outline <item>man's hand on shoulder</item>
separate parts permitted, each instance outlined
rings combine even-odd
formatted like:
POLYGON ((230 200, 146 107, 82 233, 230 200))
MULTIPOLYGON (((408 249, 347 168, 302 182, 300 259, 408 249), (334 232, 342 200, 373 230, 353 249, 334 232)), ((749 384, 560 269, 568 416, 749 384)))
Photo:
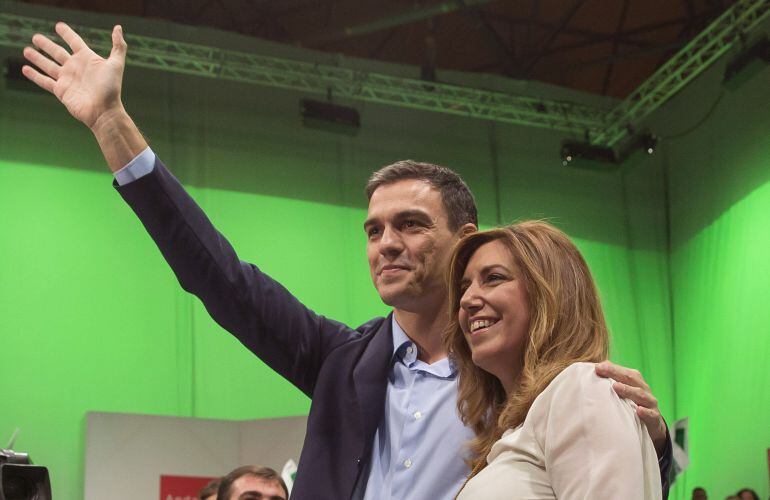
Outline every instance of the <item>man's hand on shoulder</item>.
POLYGON ((658 401, 651 392, 650 388, 639 371, 617 365, 609 361, 605 361, 596 364, 596 374, 602 377, 615 379, 613 388, 618 395, 632 401, 637 405, 636 412, 639 417, 645 424, 659 456, 666 449, 667 428, 658 406, 658 401))

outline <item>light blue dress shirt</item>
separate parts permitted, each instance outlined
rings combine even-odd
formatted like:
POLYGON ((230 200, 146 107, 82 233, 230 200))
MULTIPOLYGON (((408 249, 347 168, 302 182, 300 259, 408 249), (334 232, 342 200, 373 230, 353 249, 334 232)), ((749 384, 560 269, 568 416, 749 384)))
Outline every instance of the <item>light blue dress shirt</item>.
POLYGON ((118 185, 124 185, 150 173, 153 170, 156 156, 149 146, 135 157, 126 165, 113 174, 118 185))
MULTIPOLYGON (((461 423, 456 407, 457 399, 457 370, 450 360, 445 358, 430 365, 417 359, 417 347, 392 317, 393 353, 386 392, 385 413, 375 434, 369 465, 369 473, 363 500, 453 500, 469 471, 464 461, 467 451, 465 445, 473 436, 472 431, 461 423)), ((114 174, 117 183, 122 186, 149 173, 154 169, 155 153, 148 147, 128 164, 114 174)))
POLYGON ((384 417, 375 434, 364 500, 396 499, 401 500, 453 500, 469 471, 463 459, 467 454, 465 445, 473 436, 472 431, 461 423, 457 410, 457 369, 447 357, 430 365, 417 359, 417 347, 408 337, 393 317, 393 357, 387 385, 384 417))

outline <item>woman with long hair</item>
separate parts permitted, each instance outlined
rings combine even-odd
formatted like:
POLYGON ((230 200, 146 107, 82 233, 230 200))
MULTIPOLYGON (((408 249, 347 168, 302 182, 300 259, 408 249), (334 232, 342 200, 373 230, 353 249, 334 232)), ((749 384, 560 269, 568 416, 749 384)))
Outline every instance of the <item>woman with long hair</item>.
POLYGON ((475 431, 475 438, 470 444, 471 475, 457 497, 462 500, 479 498, 490 499, 572 498, 591 499, 657 499, 662 497, 659 469, 654 445, 631 403, 622 399, 611 389, 612 381, 596 376, 593 365, 608 358, 609 338, 596 288, 584 259, 566 235, 551 225, 537 220, 468 235, 455 248, 449 273, 450 304, 453 319, 445 337, 446 346, 459 371, 458 409, 464 423, 475 431))

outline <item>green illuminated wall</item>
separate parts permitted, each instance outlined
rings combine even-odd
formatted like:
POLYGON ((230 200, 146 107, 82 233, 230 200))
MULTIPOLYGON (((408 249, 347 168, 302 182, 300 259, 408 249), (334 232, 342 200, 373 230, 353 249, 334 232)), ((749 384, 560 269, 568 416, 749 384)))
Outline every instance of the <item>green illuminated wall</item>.
POLYGON ((723 498, 743 487, 753 487, 763 499, 769 496, 767 451, 770 446, 770 300, 770 118, 764 109, 770 86, 770 70, 766 68, 736 90, 722 90, 720 66, 706 74, 663 110, 657 120, 659 133, 672 135, 689 130, 693 123, 704 122, 694 131, 665 141, 660 155, 668 173, 671 231, 671 286, 673 291, 676 415, 690 418, 690 451, 694 462, 677 489, 685 499, 694 486, 704 486, 711 498, 723 498))
MULTIPOLYGON (((642 370, 669 420, 690 414, 694 464, 684 481, 722 488, 735 476, 761 489, 762 470, 737 452, 760 446, 763 419, 768 422, 767 376, 760 363, 768 355, 767 327, 767 259, 762 257, 762 219, 768 208, 768 185, 758 182, 756 172, 767 172, 767 147, 758 137, 768 122, 756 111, 748 116, 733 108, 738 100, 749 106, 761 91, 756 86, 743 97, 727 99, 731 130, 740 125, 753 132, 738 143, 694 135, 666 144, 660 156, 635 156, 615 174, 563 169, 557 157, 562 134, 420 112, 357 104, 364 123, 359 137, 349 138, 301 128, 297 118, 299 94, 130 68, 124 90, 127 106, 153 146, 244 258, 256 262, 318 312, 354 325, 387 312, 370 284, 363 250, 364 182, 372 169, 402 158, 425 159, 459 170, 476 195, 483 227, 525 218, 546 217, 573 235, 594 271, 613 333, 613 360, 642 370), (734 174, 705 181, 699 166, 720 171, 720 154, 730 158, 734 174), (689 162, 705 139, 712 149, 697 162, 689 162), (713 467, 728 460, 737 465, 724 472, 713 467), (670 214, 673 245, 669 256, 667 221, 670 214), (734 181, 739 185, 727 197, 718 194, 734 181), (723 235, 727 227, 740 232, 726 242, 723 235)), ((23 429, 16 446, 50 468, 56 500, 82 498, 85 412, 112 411, 233 419, 304 414, 310 402, 271 371, 210 320, 197 300, 183 293, 144 230, 110 185, 111 179, 90 133, 72 120, 50 95, 0 89, 0 356, 14 367, 0 372, 0 447, 16 426, 23 429)), ((247 49, 256 42, 208 31, 120 19, 126 30, 247 49)), ((684 93, 673 106, 703 107, 704 97, 684 93)), ((80 14, 81 23, 107 27, 112 20, 80 14)), ((546 86, 533 88, 546 94, 558 91, 546 86)))

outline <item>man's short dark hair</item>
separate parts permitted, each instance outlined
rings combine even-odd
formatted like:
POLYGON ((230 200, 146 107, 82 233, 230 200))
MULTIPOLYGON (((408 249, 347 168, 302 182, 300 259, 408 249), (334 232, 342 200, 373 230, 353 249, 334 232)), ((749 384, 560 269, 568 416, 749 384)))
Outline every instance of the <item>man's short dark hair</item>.
POLYGON ((742 498, 742 493, 747 492, 752 495, 753 499, 755 500, 759 500, 759 496, 758 495, 753 489, 747 488, 743 488, 737 492, 736 495, 737 497, 742 498))
POLYGON ((243 476, 250 475, 268 481, 273 481, 279 484, 284 491, 287 499, 289 496, 289 492, 285 483, 279 474, 273 468, 251 465, 246 465, 235 469, 222 478, 221 482, 218 489, 217 496, 217 500, 228 500, 231 493, 232 486, 235 481, 243 476))
POLYGON ((212 480, 203 488, 198 492, 198 500, 206 500, 212 496, 217 496, 219 486, 222 478, 217 478, 212 480))
POLYGON ((468 187, 458 174, 450 169, 436 165, 412 160, 402 160, 381 168, 372 174, 366 186, 365 191, 369 200, 379 187, 403 180, 423 180, 439 191, 441 195, 444 208, 447 212, 450 229, 455 231, 468 222, 478 226, 477 211, 473 196, 468 187))

